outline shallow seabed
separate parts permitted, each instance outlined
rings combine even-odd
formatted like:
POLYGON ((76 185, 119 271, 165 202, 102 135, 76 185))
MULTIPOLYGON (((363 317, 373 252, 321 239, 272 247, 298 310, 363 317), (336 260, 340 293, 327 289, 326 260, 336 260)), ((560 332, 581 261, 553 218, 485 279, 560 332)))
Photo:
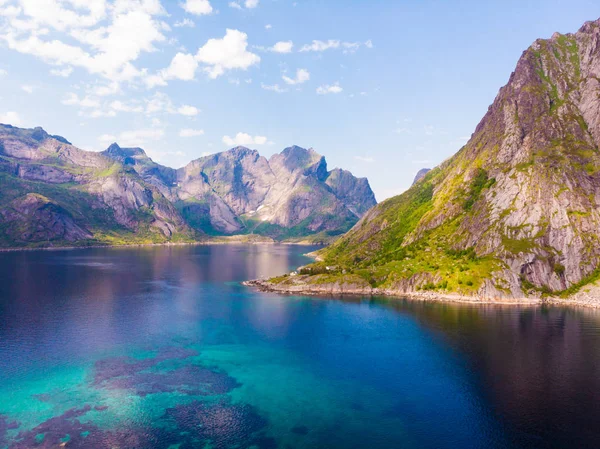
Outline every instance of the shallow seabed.
POLYGON ((303 254, 311 248, 282 245, 218 246, 95 249, 0 254, 0 269, 4 276, 0 288, 0 448, 57 448, 63 443, 72 448, 360 448, 369 447, 388 448, 507 448, 600 447, 600 437, 596 424, 600 414, 600 316, 596 311, 564 308, 444 304, 378 299, 329 300, 260 293, 239 285, 242 280, 278 275, 307 262, 303 254))

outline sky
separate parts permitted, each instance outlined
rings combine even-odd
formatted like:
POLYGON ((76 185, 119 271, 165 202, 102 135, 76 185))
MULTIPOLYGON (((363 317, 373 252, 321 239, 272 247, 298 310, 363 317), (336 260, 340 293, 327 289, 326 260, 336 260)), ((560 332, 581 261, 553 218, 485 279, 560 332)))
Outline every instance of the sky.
POLYGON ((600 2, 585 0, 473 1, 381 0, 0 0, 0 122, 25 127, 41 126, 52 134, 60 134, 82 149, 100 151, 112 144, 142 147, 156 162, 176 168, 200 157, 244 144, 267 157, 291 145, 312 148, 326 157, 330 169, 338 167, 352 171, 356 176, 367 177, 379 201, 405 191, 420 168, 435 166, 462 148, 513 70, 522 52, 537 38, 548 38, 555 32, 575 32, 585 21, 600 18, 600 2))

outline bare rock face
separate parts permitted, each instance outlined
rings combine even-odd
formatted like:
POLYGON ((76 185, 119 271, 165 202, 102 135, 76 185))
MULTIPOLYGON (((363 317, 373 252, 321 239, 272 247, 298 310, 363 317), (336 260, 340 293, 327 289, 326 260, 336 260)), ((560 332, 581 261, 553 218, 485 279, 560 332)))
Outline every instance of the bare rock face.
POLYGON ((225 152, 198 159, 177 171, 177 188, 172 190, 188 222, 198 223, 199 228, 208 232, 212 229, 218 232, 231 234, 240 232, 264 234, 276 238, 281 238, 327 232, 334 234, 346 231, 371 207, 377 203, 366 179, 357 179, 349 173, 337 169, 328 173, 325 158, 314 151, 294 146, 286 149, 267 160, 256 151, 243 147, 237 147, 225 152), (202 219, 208 213, 210 220, 202 219))
POLYGON ((34 243, 73 242, 92 238, 92 233, 76 223, 70 213, 63 208, 40 195, 30 193, 16 199, 0 210, 0 217, 7 228, 7 232, 15 242, 34 243))
POLYGON ((414 185, 415 184, 419 181, 425 177, 425 175, 431 171, 432 170, 428 168, 424 168, 420 170, 419 170, 416 175, 414 179, 412 184, 414 185))
MULTIPOLYGON (((0 194, 0 211, 7 212, 0 217, 0 245, 26 244, 27 239, 5 232, 3 222, 14 224, 17 219, 27 220, 28 214, 15 215, 12 202, 30 193, 40 194, 56 207, 75 220, 85 232, 56 232, 66 243, 79 236, 79 240, 88 240, 90 235, 110 242, 122 235, 129 241, 167 241, 175 238, 194 239, 203 233, 216 234, 257 233, 279 238, 324 232, 333 235, 346 231, 376 202, 366 179, 356 179, 350 173, 339 170, 328 172, 325 159, 312 150, 291 147, 267 160, 255 151, 242 147, 198 159, 178 170, 157 164, 140 148, 123 148, 115 143, 101 153, 83 151, 73 146, 65 138, 50 135, 41 128, 22 129, 0 124, 0 176, 4 186, 0 194)), ((30 243, 39 240, 30 232, 30 243)))
POLYGON ((73 146, 64 138, 50 135, 40 128, 26 130, 0 124, 0 174, 3 188, 0 194, 0 245, 7 246, 30 244, 68 244, 79 241, 111 242, 106 236, 118 237, 127 234, 130 241, 166 241, 176 236, 192 236, 192 232, 176 209, 154 184, 147 181, 127 164, 116 160, 101 153, 83 151, 73 146))
POLYGON ((457 154, 416 183, 405 193, 378 205, 373 212, 323 256, 330 263, 342 257, 349 266, 365 267, 385 264, 389 272, 385 278, 373 280, 386 286, 400 284, 415 289, 437 289, 487 297, 515 297, 566 294, 594 279, 600 268, 600 95, 600 20, 586 23, 576 34, 554 34, 551 39, 537 41, 523 53, 507 85, 502 88, 470 140, 457 154), (413 284, 406 282, 420 273, 438 274, 438 278, 413 284))

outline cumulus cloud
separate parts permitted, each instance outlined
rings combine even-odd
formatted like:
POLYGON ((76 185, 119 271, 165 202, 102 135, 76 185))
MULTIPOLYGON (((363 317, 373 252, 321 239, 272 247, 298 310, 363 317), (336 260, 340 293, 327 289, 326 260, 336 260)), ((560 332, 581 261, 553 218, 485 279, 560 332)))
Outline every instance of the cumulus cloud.
POLYGON ((368 41, 363 44, 359 42, 346 42, 338 40, 329 40, 325 41, 317 40, 313 40, 312 43, 305 45, 301 47, 300 52, 323 52, 329 50, 336 50, 341 49, 345 53, 354 53, 363 45, 368 48, 373 48, 372 41, 368 41))
POLYGON ((307 44, 303 46, 300 50, 300 52, 320 52, 325 51, 331 49, 335 49, 339 48, 341 44, 339 40, 329 40, 327 41, 313 40, 311 44, 307 44))
POLYGON ((23 91, 29 94, 32 94, 34 91, 35 87, 30 85, 22 85, 21 88, 23 91))
POLYGON ((282 41, 278 42, 272 47, 269 50, 275 53, 286 54, 291 53, 293 48, 293 42, 291 41, 282 41))
POLYGON ((193 106, 187 105, 183 105, 177 109, 177 113, 181 115, 188 116, 195 116, 199 114, 199 109, 193 106))
POLYGON ((89 1, 75 0, 64 1, 46 0, 42 2, 35 0, 19 0, 19 6, 7 17, 4 9, 5 23, 0 32, 0 39, 9 49, 36 57, 52 65, 58 66, 54 70, 65 70, 69 67, 81 67, 92 73, 117 81, 130 81, 143 73, 133 65, 142 53, 156 51, 155 44, 166 40, 162 32, 166 25, 157 17, 166 13, 158 0, 116 0, 111 3, 104 0, 89 1))
POLYGON ((2 69, 0 69, 0 76, 5 76, 9 73, 6 70, 2 69))
POLYGON ((297 69, 295 78, 291 78, 285 75, 281 77, 284 80, 286 84, 291 85, 295 85, 304 83, 310 80, 310 73, 305 69, 297 69))
POLYGON ((185 18, 184 20, 178 21, 174 23, 174 27, 179 28, 187 27, 189 28, 193 28, 195 27, 195 23, 191 20, 189 18, 185 18))
POLYGON ((97 100, 87 96, 80 98, 77 94, 73 93, 68 93, 66 97, 62 100, 62 104, 72 106, 78 106, 82 108, 99 108, 101 103, 97 100))
POLYGON ((179 136, 188 138, 189 137, 196 137, 204 135, 204 130, 198 129, 181 129, 179 133, 179 136))
POLYGON ((278 93, 284 93, 288 91, 287 89, 283 88, 278 84, 269 85, 262 83, 261 84, 261 88, 264 90, 270 91, 278 93))
POLYGON ((227 29, 226 34, 222 39, 209 39, 204 46, 199 49, 196 55, 196 60, 206 65, 203 69, 213 80, 228 71, 237 69, 246 70, 250 67, 260 62, 260 57, 248 51, 247 34, 237 30, 227 29))
POLYGON ((189 81, 194 79, 196 71, 198 67, 198 63, 196 59, 193 55, 179 52, 174 56, 169 67, 160 71, 158 74, 147 77, 145 81, 147 86, 151 88, 157 86, 166 86, 168 80, 179 79, 177 80, 189 81))
POLYGON ((318 87, 316 91, 318 95, 336 94, 340 94, 343 90, 343 89, 339 84, 339 82, 337 82, 331 85, 323 85, 318 87))
POLYGON ((183 9, 187 12, 191 14, 198 15, 207 15, 212 13, 213 9, 209 1, 210 0, 186 0, 182 5, 183 9))
POLYGON ((101 143, 107 145, 116 142, 123 147, 143 147, 148 142, 160 140, 164 137, 164 130, 152 128, 142 129, 124 131, 117 135, 107 134, 101 135, 98 139, 101 143))
POLYGON ((5 124, 9 124, 15 126, 21 126, 22 124, 22 120, 20 116, 17 112, 11 111, 9 111, 4 113, 0 113, 0 123, 5 124))
POLYGON ((228 3, 229 7, 240 10, 244 7, 248 9, 252 9, 257 7, 259 3, 259 0, 246 0, 242 2, 240 1, 232 1, 228 3))
POLYGON ((233 138, 229 136, 224 136, 222 140, 226 145, 231 146, 238 146, 259 145, 263 145, 267 143, 268 139, 263 136, 252 136, 249 134, 240 132, 233 138))
POLYGON ((157 92, 153 96, 139 100, 123 101, 119 100, 107 101, 99 97, 88 95, 81 97, 74 93, 70 93, 63 99, 62 103, 66 105, 80 107, 79 115, 91 118, 109 117, 113 117, 120 113, 135 113, 142 114, 155 119, 157 114, 181 115, 191 117, 198 115, 201 111, 197 107, 189 105, 184 105, 176 106, 172 101, 169 96, 163 93, 157 92))
POLYGON ((71 67, 66 67, 62 69, 52 69, 50 70, 50 74, 54 76, 67 78, 68 77, 73 73, 73 68, 71 67))

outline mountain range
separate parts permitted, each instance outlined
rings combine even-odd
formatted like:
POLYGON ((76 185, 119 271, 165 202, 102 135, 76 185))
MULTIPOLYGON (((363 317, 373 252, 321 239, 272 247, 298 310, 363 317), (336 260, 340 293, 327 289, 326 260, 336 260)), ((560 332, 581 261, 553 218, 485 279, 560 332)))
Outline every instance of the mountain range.
POLYGON ((595 284, 600 274, 600 20, 585 23, 575 34, 555 34, 549 39, 539 39, 522 54, 506 86, 502 88, 466 145, 455 155, 424 175, 405 193, 385 201, 372 209, 344 236, 318 254, 320 262, 302 269, 298 275, 277 278, 268 287, 288 291, 341 292, 375 292, 504 300, 553 297, 593 298, 600 290, 595 284))
POLYGON ((242 147, 200 158, 177 170, 156 163, 140 148, 122 148, 115 143, 103 152, 85 151, 75 147, 63 137, 49 134, 41 128, 23 129, 0 124, 0 246, 8 247, 179 242, 190 242, 223 235, 258 235, 280 240, 310 237, 315 241, 325 240, 349 230, 366 211, 377 203, 367 180, 354 177, 350 172, 339 169, 328 171, 326 159, 313 150, 292 146, 267 159, 254 150, 242 147))

